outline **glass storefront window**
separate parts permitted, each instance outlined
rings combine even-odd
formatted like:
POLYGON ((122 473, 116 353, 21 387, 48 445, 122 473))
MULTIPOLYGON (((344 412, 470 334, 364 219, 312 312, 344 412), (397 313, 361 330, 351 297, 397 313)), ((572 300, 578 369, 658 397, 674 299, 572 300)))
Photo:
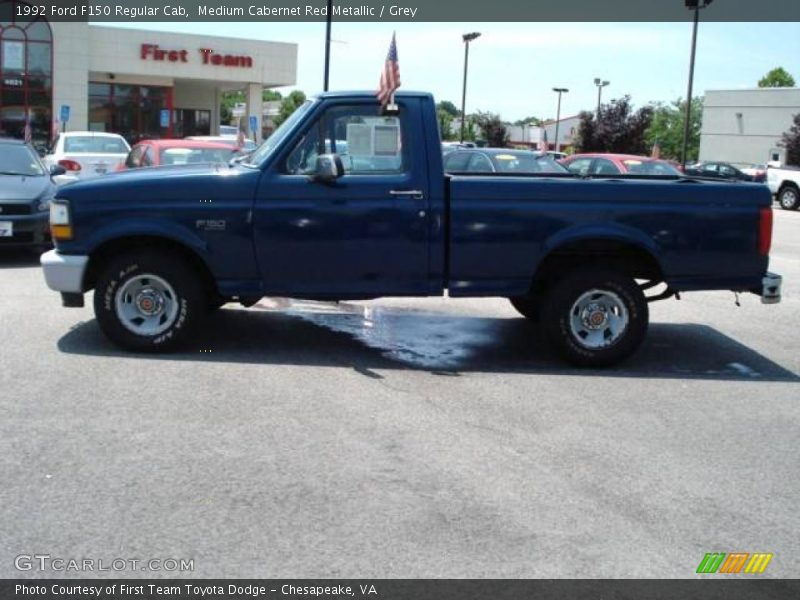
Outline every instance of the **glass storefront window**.
POLYGON ((36 146, 45 147, 50 140, 52 125, 52 32, 46 20, 38 19, 33 21, 15 18, 13 1, 9 0, 0 0, 0 136, 24 138, 26 129, 26 122, 30 124, 31 140, 36 146))
POLYGON ((119 133, 133 145, 142 139, 167 137, 170 133, 169 127, 161 127, 161 110, 170 110, 171 89, 157 86, 143 86, 123 84, 108 84, 93 81, 89 85, 89 130, 119 133))

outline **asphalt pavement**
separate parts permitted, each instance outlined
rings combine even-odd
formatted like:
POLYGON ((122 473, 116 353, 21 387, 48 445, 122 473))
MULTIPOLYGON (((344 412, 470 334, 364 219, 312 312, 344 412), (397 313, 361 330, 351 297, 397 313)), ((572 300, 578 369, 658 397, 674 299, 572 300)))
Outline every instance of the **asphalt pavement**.
POLYGON ((691 577, 706 552, 767 552, 775 554, 763 576, 800 577, 800 452, 800 212, 776 211, 771 269, 785 277, 783 303, 765 307, 756 296, 717 292, 692 294, 651 305, 651 329, 642 350, 619 368, 578 371, 559 362, 535 328, 519 317, 505 300, 395 299, 337 304, 268 298, 249 310, 229 305, 209 320, 193 349, 167 356, 132 355, 113 348, 100 333, 90 309, 61 309, 59 297, 45 287, 36 257, 27 252, 0 252, 0 577, 124 576, 129 577, 523 577, 691 577), (40 554, 55 559, 192 559, 194 571, 92 571, 18 570, 19 557, 40 554))

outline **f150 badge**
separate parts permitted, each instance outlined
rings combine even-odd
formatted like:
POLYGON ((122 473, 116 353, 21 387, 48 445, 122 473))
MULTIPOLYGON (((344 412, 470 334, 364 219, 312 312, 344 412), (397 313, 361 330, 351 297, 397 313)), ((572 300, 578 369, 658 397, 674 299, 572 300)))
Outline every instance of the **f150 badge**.
POLYGON ((226 231, 226 220, 196 220, 196 229, 204 231, 226 231))

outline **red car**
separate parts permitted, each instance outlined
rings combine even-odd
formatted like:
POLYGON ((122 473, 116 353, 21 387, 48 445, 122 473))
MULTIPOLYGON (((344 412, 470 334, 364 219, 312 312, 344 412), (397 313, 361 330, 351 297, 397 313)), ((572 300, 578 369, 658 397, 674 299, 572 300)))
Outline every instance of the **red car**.
POLYGON ((223 143, 180 139, 155 139, 141 141, 132 148, 125 161, 118 170, 123 170, 143 167, 227 162, 237 153, 228 145, 223 143))
POLYGON ((601 153, 573 154, 560 161, 571 173, 583 176, 631 174, 636 175, 662 175, 677 176, 682 174, 677 168, 665 160, 633 155, 601 153))

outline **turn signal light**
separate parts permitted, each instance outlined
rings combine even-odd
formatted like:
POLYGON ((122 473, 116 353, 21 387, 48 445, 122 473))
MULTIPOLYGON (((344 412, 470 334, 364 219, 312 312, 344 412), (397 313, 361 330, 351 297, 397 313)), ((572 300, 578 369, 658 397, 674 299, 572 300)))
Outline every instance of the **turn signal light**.
POLYGON ((52 240, 59 240, 66 241, 72 239, 72 229, 71 225, 52 225, 52 223, 50 227, 51 235, 52 240))

